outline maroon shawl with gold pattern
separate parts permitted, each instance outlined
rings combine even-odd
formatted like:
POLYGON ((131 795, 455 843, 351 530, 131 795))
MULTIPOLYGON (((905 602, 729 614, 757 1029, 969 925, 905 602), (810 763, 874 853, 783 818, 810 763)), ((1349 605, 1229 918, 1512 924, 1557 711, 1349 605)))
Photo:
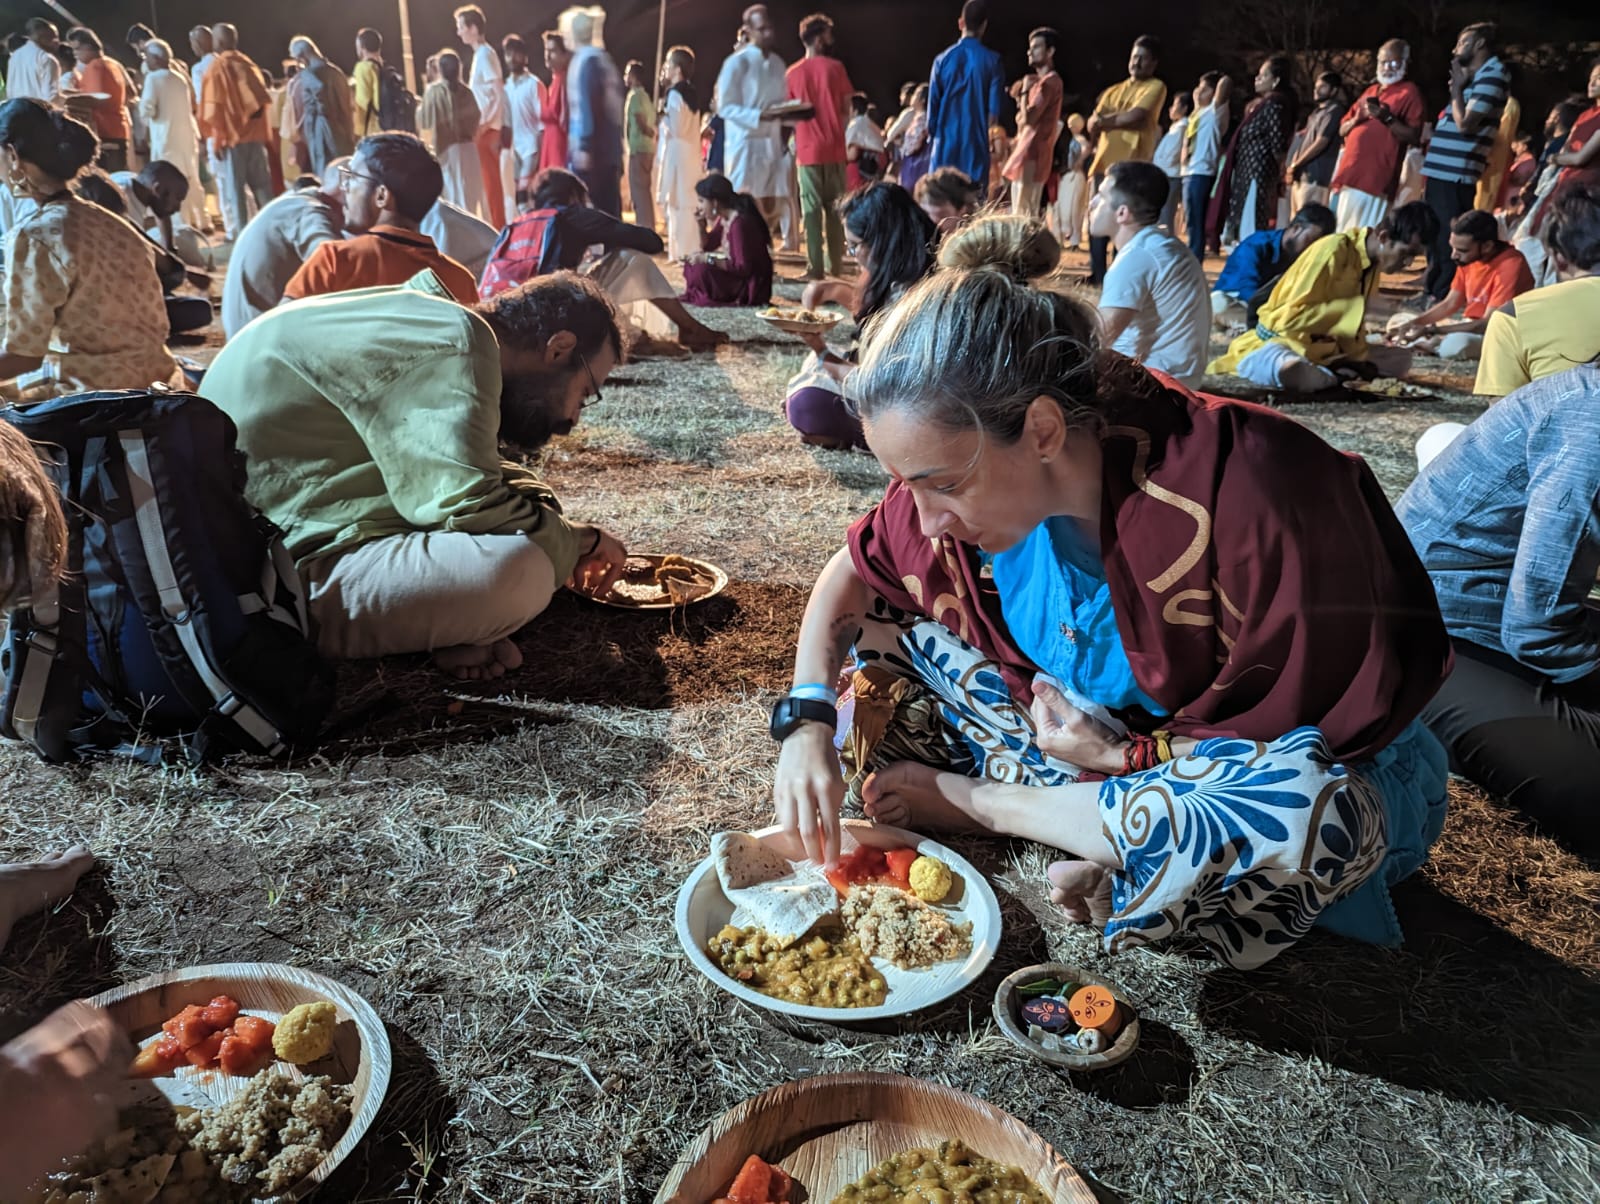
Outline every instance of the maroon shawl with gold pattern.
MULTIPOLYGON (((1360 760, 1385 747, 1418 715, 1448 674, 1452 655, 1432 584, 1365 461, 1335 450, 1302 425, 1264 407, 1191 393, 1170 379, 1113 359, 1104 388, 1115 392, 1116 415, 1104 441, 1103 559, 1117 622, 1136 681, 1170 715, 1158 725, 1186 737, 1236 736, 1269 741, 1305 724, 1318 727, 1341 759, 1360 760)), ((1018 702, 1028 702, 1033 666, 1011 641, 993 582, 982 575, 977 548, 923 537, 911 493, 895 482, 877 507, 852 527, 848 540, 857 573, 892 606, 939 621, 997 663, 1018 702)), ((1137 731, 1157 724, 1141 714, 1126 717, 1137 731)))

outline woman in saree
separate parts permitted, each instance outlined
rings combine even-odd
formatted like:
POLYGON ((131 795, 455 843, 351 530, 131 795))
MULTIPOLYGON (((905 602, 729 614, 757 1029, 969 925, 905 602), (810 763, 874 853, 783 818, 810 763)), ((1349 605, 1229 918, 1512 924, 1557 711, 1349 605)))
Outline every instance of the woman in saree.
POLYGON ((1421 864, 1444 822, 1446 771, 1443 749, 1416 718, 1447 674, 1451 651, 1429 580, 1369 469, 1288 418, 1258 406, 1198 395, 1099 346, 1095 312, 1073 296, 1034 283, 1058 268, 1060 245, 1032 218, 988 217, 947 239, 937 273, 915 286, 869 330, 852 388, 869 446, 893 479, 882 501, 854 527, 815 585, 800 633, 793 690, 774 713, 773 734, 782 740, 773 795, 779 819, 820 862, 836 859, 844 789, 826 711, 842 660, 855 649, 858 717, 868 693, 892 699, 892 719, 855 777, 867 816, 890 825, 987 831, 1034 840, 1068 852, 1049 868, 1052 898, 1074 919, 1102 924, 1109 951, 1192 932, 1236 967, 1260 966, 1317 925, 1386 945, 1401 939, 1387 888, 1421 864))
POLYGON ((1223 245, 1230 245, 1276 224, 1279 198, 1283 189, 1285 159, 1296 124, 1298 100, 1290 85, 1292 64, 1286 56, 1272 56, 1263 62, 1255 80, 1256 96, 1247 107, 1228 149, 1208 216, 1207 229, 1220 232, 1223 245))

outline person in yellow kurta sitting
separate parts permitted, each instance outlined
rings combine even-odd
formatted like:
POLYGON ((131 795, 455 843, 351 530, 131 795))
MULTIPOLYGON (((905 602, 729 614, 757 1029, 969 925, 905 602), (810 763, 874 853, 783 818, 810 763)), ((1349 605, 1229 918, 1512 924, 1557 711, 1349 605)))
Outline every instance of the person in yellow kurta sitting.
POLYGON ((1409 369, 1410 353, 1398 349, 1369 347, 1362 330, 1366 307, 1384 272, 1401 271, 1430 245, 1438 229, 1438 218, 1424 202, 1414 202, 1392 211, 1379 226, 1332 234, 1315 242, 1280 279, 1259 312, 1257 325, 1234 340, 1226 354, 1208 365, 1209 374, 1233 373, 1259 386, 1309 393, 1332 387, 1338 379, 1331 366, 1340 362, 1379 360, 1380 375, 1401 376, 1409 369))
POLYGON ((1506 396, 1532 381, 1567 370, 1600 356, 1600 231, 1600 185, 1573 186, 1552 195, 1544 238, 1560 279, 1555 284, 1525 292, 1489 317, 1474 393, 1496 397, 1506 396))

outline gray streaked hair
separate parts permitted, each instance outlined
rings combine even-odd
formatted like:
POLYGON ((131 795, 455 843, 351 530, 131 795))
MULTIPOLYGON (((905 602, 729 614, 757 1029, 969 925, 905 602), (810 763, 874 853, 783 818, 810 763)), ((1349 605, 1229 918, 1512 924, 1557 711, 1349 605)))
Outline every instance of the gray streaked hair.
POLYGON ((148 57, 153 57, 170 65, 172 58, 172 49, 169 43, 160 38, 152 38, 144 45, 144 54, 148 57))
POLYGON ((1039 281, 1057 270, 1061 247, 1040 221, 1027 217, 997 216, 981 218, 947 238, 940 256, 941 269, 920 282, 869 324, 858 367, 849 379, 857 413, 865 420, 896 410, 951 431, 976 431, 1005 445, 1021 437, 1029 405, 1040 396, 1054 397, 1073 428, 1102 429, 1106 420, 1097 401, 1098 315, 1086 302, 1039 281))

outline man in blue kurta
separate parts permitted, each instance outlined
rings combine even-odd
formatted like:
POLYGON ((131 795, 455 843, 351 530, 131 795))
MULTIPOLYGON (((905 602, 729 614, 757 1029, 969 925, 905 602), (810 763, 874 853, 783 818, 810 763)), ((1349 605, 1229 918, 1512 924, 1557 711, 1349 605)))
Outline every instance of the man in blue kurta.
POLYGON ((961 38, 935 59, 930 84, 927 118, 932 140, 931 170, 949 166, 960 170, 978 185, 980 196, 987 196, 990 161, 989 127, 999 119, 1004 91, 1001 55, 981 43, 988 19, 986 0, 966 0, 960 19, 961 38))

